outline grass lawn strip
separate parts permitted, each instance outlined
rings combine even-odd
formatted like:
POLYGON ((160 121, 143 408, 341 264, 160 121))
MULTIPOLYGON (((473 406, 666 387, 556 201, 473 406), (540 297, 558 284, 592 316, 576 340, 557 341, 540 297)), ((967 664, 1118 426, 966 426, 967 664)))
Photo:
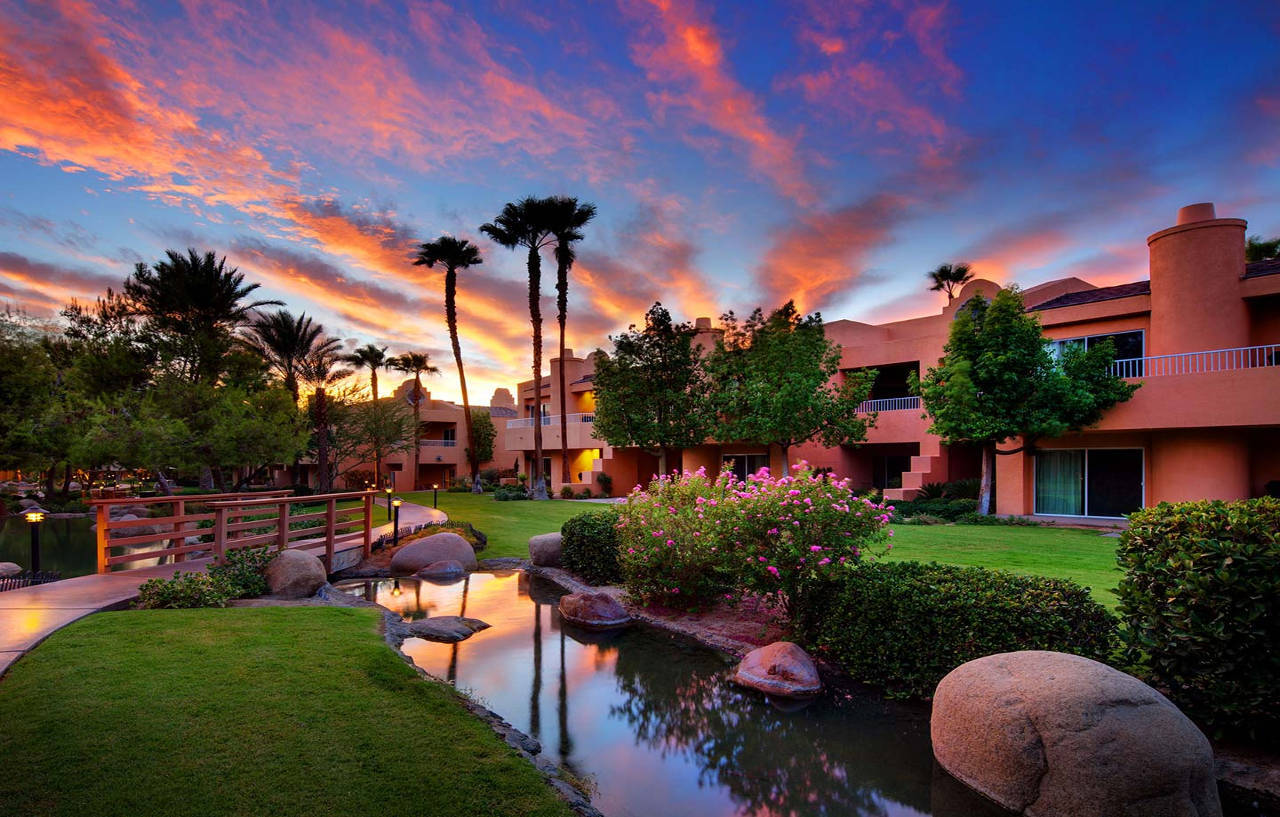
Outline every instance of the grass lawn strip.
MULTIPOLYGON (((565 520, 582 513, 607 508, 603 504, 567 500, 495 502, 492 494, 449 493, 440 491, 438 507, 452 519, 470 522, 488 537, 488 546, 477 555, 481 558, 528 557, 528 540, 531 536, 560 530, 565 520)), ((405 500, 428 507, 432 507, 432 491, 401 494, 405 500)))
POLYGON ((539 773, 464 708, 451 688, 424 681, 388 648, 377 631, 377 612, 350 608, 235 608, 231 609, 115 612, 93 615, 62 630, 16 664, 0 682, 0 815, 190 816, 221 815, 364 815, 387 812, 421 815, 571 815, 539 773))

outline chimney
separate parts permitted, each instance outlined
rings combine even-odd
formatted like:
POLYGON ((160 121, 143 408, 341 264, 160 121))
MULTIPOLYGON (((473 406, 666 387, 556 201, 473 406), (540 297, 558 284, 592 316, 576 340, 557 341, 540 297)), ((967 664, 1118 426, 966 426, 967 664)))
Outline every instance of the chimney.
POLYGON ((1179 226, 1199 222, 1212 220, 1216 218, 1215 208, 1213 202, 1206 202, 1188 205, 1178 209, 1176 224, 1179 226))
POLYGON ((710 317, 699 317, 695 319, 695 330, 699 331, 710 330, 712 325, 710 317))

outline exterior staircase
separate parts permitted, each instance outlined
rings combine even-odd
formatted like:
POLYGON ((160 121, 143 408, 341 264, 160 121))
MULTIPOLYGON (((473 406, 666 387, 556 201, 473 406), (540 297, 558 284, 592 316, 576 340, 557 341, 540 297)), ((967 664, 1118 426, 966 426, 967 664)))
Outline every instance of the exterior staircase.
POLYGON ((922 486, 929 483, 946 481, 948 477, 948 463, 940 439, 932 435, 925 435, 920 444, 920 454, 911 457, 909 470, 904 472, 901 477, 901 487, 885 489, 883 498, 894 501, 908 501, 914 499, 922 486))

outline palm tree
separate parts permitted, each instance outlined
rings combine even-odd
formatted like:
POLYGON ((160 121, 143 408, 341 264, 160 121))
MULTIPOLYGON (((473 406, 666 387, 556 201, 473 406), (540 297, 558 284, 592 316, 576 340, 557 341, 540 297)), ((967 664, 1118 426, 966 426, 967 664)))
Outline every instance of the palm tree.
POLYGON ((929 290, 933 291, 946 292, 948 299, 948 305, 952 302, 958 290, 974 278, 969 265, 965 263, 944 263, 926 275, 932 283, 929 290))
POLYGON ((284 385, 292 395, 296 404, 300 396, 298 381, 298 374, 302 361, 312 353, 324 332, 323 326, 316 323, 304 313, 295 317, 289 311, 282 309, 271 313, 261 314, 252 319, 249 325, 250 335, 245 342, 266 360, 269 366, 282 378, 284 385))
POLYGON ((328 493, 332 487, 332 472, 329 461, 330 429, 327 388, 352 374, 352 370, 340 367, 343 356, 339 353, 340 340, 332 338, 318 339, 312 350, 301 362, 299 369, 300 378, 313 388, 312 407, 314 428, 317 439, 317 487, 320 493, 328 493))
POLYGON ((534 431, 534 458, 531 471, 533 478, 532 499, 543 500, 548 498, 542 467, 541 376, 542 354, 542 324, 540 300, 541 249, 553 241, 549 224, 547 200, 526 197, 518 202, 506 204, 494 222, 482 225, 479 229, 497 243, 509 249, 526 247, 529 285, 528 298, 533 335, 534 431))
POLYGON ((1275 258, 1280 255, 1280 237, 1275 237, 1268 241, 1264 241, 1261 237, 1255 235, 1248 238, 1246 245, 1246 262, 1250 263, 1275 258))
POLYGON ((146 330, 158 336, 165 353, 176 366, 179 374, 192 382, 213 382, 220 376, 225 355, 232 346, 235 330, 251 322, 254 312, 262 307, 284 305, 278 300, 246 301, 261 285, 244 283, 244 275, 211 252, 202 255, 189 248, 186 256, 171 249, 166 251, 166 259, 149 266, 139 263, 123 288, 129 312, 146 318, 146 330))
POLYGON ((421 378, 423 374, 434 375, 439 374, 439 369, 430 363, 429 353, 424 352, 408 352, 389 360, 389 368, 414 375, 414 384, 412 396, 414 419, 414 468, 412 480, 412 488, 417 491, 419 475, 421 440, 421 426, 420 413, 422 398, 422 389, 421 378))
POLYGON ((567 396, 565 372, 565 365, 568 274, 576 258, 573 243, 583 238, 582 229, 596 214, 596 206, 590 203, 580 204, 576 198, 564 196, 554 196, 546 201, 549 225, 556 241, 555 252, 557 263, 557 306, 558 312, 560 369, 558 375, 558 391, 560 407, 562 483, 571 482, 567 440, 567 396))
POLYGON ((421 245, 414 263, 434 269, 438 264, 445 269, 445 315, 460 382, 468 447, 472 493, 482 493, 479 475, 479 463, 475 455, 472 415, 466 382, 457 326, 456 295, 457 272, 483 263, 479 250, 476 246, 465 239, 442 235, 437 240, 421 245))
MULTIPOLYGON (((378 391, 378 369, 388 367, 387 347, 379 347, 371 342, 342 356, 342 361, 354 367, 357 371, 362 368, 368 368, 370 373, 370 381, 372 401, 376 406, 379 398, 378 391)), ((375 483, 381 486, 381 446, 375 449, 375 483)))

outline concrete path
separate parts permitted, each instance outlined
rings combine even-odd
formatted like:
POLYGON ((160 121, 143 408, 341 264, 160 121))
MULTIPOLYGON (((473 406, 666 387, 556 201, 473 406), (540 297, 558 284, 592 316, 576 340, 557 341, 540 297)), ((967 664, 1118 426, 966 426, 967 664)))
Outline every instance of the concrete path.
MULTIPOLYGON (((82 617, 100 611, 123 608, 137 598, 140 585, 153 577, 169 578, 176 572, 203 571, 210 559, 193 559, 181 563, 76 577, 55 582, 0 593, 0 677, 19 658, 58 629, 82 617)), ((401 529, 426 523, 447 521, 447 515, 438 510, 406 502, 400 508, 401 529)), ((390 523, 373 530, 374 539, 393 532, 390 523)), ((362 547, 358 545, 347 545, 338 552, 362 547)))

